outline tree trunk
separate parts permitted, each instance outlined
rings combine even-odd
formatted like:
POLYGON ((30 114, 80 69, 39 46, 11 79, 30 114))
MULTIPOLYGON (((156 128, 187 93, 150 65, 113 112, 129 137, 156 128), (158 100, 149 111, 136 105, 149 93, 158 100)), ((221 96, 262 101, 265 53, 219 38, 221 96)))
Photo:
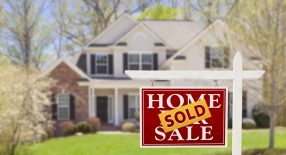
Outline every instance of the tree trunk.
POLYGON ((271 106, 270 117, 270 125, 269 140, 269 149, 273 149, 275 145, 275 131, 276 119, 275 104, 274 106, 275 102, 274 104, 272 100, 271 102, 271 106))

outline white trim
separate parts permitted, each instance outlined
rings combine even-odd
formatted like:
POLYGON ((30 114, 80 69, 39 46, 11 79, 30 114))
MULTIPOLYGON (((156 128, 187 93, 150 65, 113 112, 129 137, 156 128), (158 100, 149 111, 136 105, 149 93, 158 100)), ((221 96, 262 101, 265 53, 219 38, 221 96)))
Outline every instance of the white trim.
POLYGON ((131 29, 132 30, 128 32, 115 42, 114 45, 118 44, 118 43, 123 41, 123 40, 127 38, 134 32, 139 28, 140 28, 140 27, 144 29, 149 33, 156 39, 159 40, 165 44, 167 48, 171 47, 166 41, 161 38, 155 33, 148 28, 144 23, 140 22, 140 23, 136 25, 136 26, 131 29))
POLYGON ((52 72, 56 67, 62 63, 65 63, 66 64, 79 75, 84 78, 88 79, 90 81, 92 80, 81 70, 76 66, 68 61, 62 58, 60 59, 58 59, 56 63, 53 63, 53 65, 43 70, 43 71, 41 75, 41 76, 45 77, 43 76, 48 76, 50 72, 52 72))
POLYGON ((87 46, 88 46, 92 43, 97 41, 99 39, 113 27, 120 21, 126 17, 131 20, 134 24, 137 23, 137 19, 136 21, 133 17, 126 13, 124 13, 120 18, 115 21, 102 32, 96 37, 89 42, 88 42, 87 46))

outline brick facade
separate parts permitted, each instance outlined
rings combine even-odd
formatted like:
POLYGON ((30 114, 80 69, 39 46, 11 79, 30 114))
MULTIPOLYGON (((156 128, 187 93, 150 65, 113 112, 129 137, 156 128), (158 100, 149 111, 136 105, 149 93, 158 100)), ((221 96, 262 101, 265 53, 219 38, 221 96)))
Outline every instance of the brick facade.
POLYGON ((66 92, 72 94, 75 98, 75 120, 76 122, 86 120, 88 117, 88 87, 86 86, 79 86, 77 82, 82 77, 79 75, 66 64, 62 61, 48 76, 55 80, 55 84, 53 88, 50 88, 54 95, 55 94, 61 92, 66 92))

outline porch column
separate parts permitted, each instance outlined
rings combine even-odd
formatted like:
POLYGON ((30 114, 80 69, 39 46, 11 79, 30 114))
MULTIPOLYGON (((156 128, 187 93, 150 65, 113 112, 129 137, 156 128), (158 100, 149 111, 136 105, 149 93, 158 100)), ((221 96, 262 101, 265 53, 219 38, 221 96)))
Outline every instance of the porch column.
POLYGON ((91 86, 88 86, 88 116, 91 117, 92 117, 92 96, 91 98, 92 94, 91 91, 92 93, 91 88, 92 90, 91 86))
POLYGON ((118 88, 114 88, 114 100, 115 114, 115 125, 118 126, 119 124, 119 106, 118 103, 119 105, 118 99, 119 101, 118 96, 118 88))
POLYGON ((91 111, 92 117, 96 117, 96 114, 95 103, 96 105, 95 100, 95 88, 92 87, 91 92, 92 95, 91 96, 92 100, 91 98, 92 104, 91 103, 92 107, 91 105, 92 109, 92 111, 91 109, 92 113, 91 111))

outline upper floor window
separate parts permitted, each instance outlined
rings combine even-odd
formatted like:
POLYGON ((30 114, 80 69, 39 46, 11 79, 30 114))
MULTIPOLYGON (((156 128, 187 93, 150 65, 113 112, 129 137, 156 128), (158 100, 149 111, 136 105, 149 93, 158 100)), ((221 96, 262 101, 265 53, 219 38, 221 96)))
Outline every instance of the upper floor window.
POLYGON ((108 56, 106 55, 96 55, 96 74, 108 74, 108 56))
POLYGON ((111 54, 104 54, 99 53, 101 54, 91 54, 90 57, 90 71, 91 75, 109 75, 113 74, 113 55, 111 54))
POLYGON ((137 54, 130 53, 132 54, 128 54, 128 69, 131 70, 152 70, 153 68, 153 54, 143 54, 135 53, 137 54))
POLYGON ((211 47, 207 46, 206 48, 205 46, 205 64, 206 68, 228 68, 229 66, 229 52, 228 48, 221 46, 211 47))

